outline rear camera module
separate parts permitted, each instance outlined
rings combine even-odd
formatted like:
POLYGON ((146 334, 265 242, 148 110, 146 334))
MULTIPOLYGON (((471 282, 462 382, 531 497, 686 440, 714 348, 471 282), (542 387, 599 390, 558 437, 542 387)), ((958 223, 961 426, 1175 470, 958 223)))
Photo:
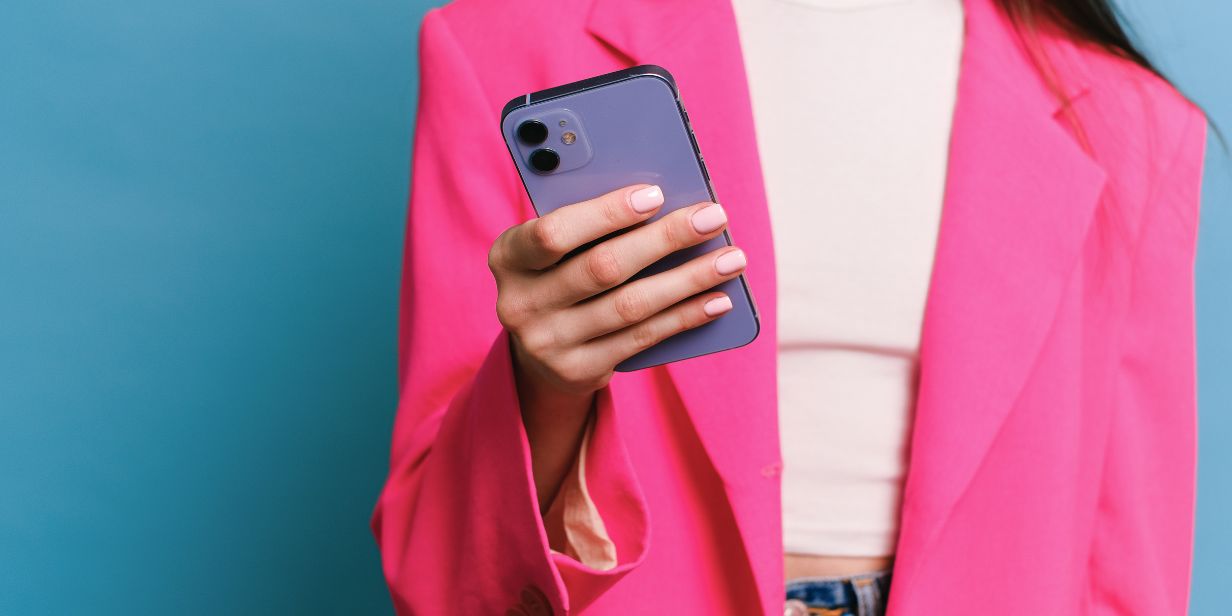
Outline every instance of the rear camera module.
POLYGON ((530 155, 529 160, 530 165, 539 173, 547 173, 556 169, 560 163, 560 157, 554 150, 544 148, 534 150, 530 155))
POLYGON ((517 129, 518 138, 525 143, 531 145, 536 145, 544 142, 548 136, 548 129, 543 123, 536 120, 529 120, 520 124, 517 129))

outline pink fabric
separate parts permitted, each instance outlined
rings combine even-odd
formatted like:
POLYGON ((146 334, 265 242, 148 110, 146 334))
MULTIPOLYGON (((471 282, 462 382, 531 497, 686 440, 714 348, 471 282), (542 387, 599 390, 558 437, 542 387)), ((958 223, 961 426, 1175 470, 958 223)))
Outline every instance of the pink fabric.
MULTIPOLYGON (((463 0, 427 14, 421 34, 422 82, 402 300, 401 395, 388 481, 372 518, 392 596, 401 614, 485 614, 774 613, 781 610, 783 590, 775 390, 775 281, 771 237, 737 35, 728 0, 602 0, 550 4, 463 0), (501 107, 511 96, 634 64, 659 63, 676 74, 735 239, 750 257, 747 276, 764 317, 761 338, 741 349, 615 377, 601 393, 586 465, 588 486, 617 549, 617 567, 599 572, 550 549, 537 510, 507 344, 494 313, 495 288, 485 265, 488 246, 503 229, 533 215, 495 125, 501 107)), ((1201 114, 1164 83, 1128 62, 1045 35, 1043 46, 1074 105, 1065 109, 1057 101, 990 0, 967 0, 965 42, 944 209, 922 340, 920 391, 889 614, 1036 614, 1041 609, 1068 614, 1181 614, 1186 609, 1192 537, 1195 455, 1193 264, 1205 126, 1201 114)))

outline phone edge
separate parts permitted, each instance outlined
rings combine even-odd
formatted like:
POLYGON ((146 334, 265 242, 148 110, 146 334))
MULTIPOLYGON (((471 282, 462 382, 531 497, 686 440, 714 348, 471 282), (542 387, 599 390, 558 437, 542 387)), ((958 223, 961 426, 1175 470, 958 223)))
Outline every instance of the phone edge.
POLYGON ((671 73, 661 66, 647 64, 632 67, 521 95, 514 97, 504 105, 499 122, 501 128, 509 113, 521 107, 569 95, 637 77, 651 76, 663 79, 670 87, 676 100, 680 102, 680 94, 675 80, 671 73))

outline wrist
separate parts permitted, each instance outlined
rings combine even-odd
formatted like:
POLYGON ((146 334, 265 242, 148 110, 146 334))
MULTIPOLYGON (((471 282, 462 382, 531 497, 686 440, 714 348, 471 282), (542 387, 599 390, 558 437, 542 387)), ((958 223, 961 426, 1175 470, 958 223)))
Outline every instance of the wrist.
POLYGON ((565 426, 583 421, 593 406, 596 391, 568 391, 555 385, 534 370, 524 358, 518 345, 514 342, 511 354, 518 397, 525 423, 531 424, 535 419, 552 418, 552 423, 565 426))

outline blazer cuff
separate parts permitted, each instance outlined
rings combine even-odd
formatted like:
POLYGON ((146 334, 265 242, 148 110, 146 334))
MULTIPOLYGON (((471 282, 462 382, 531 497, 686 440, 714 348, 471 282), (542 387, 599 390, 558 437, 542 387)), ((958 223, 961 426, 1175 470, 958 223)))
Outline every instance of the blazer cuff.
MULTIPOLYGON (((538 519, 538 534, 561 582, 570 614, 583 609, 644 560, 649 543, 649 515, 642 489, 628 455, 609 385, 596 393, 595 405, 575 464, 557 498, 563 499, 566 541, 565 553, 552 550, 548 544, 548 534, 542 519, 538 519)), ((530 448, 521 419, 521 410, 514 387, 513 362, 507 332, 502 331, 476 384, 480 391, 500 381, 496 391, 513 391, 513 404, 496 406, 511 409, 517 424, 518 442, 524 462, 522 474, 531 489, 521 493, 527 496, 526 507, 537 509, 530 465, 530 448)), ((488 408, 484 412, 506 412, 488 408)))
POLYGON ((628 456, 610 385, 596 393, 595 408, 574 469, 567 478, 558 498, 562 499, 566 541, 565 553, 551 551, 553 562, 569 593, 570 611, 583 609, 628 572, 642 563, 648 550, 650 538, 650 522, 648 509, 639 480, 628 456))
POLYGON ((611 539, 598 508, 590 494, 586 476, 586 460, 593 431, 594 420, 593 415, 588 421, 577 457, 561 488, 554 505, 561 508, 560 518, 565 541, 564 554, 592 569, 602 571, 613 569, 618 563, 615 543, 611 539))

